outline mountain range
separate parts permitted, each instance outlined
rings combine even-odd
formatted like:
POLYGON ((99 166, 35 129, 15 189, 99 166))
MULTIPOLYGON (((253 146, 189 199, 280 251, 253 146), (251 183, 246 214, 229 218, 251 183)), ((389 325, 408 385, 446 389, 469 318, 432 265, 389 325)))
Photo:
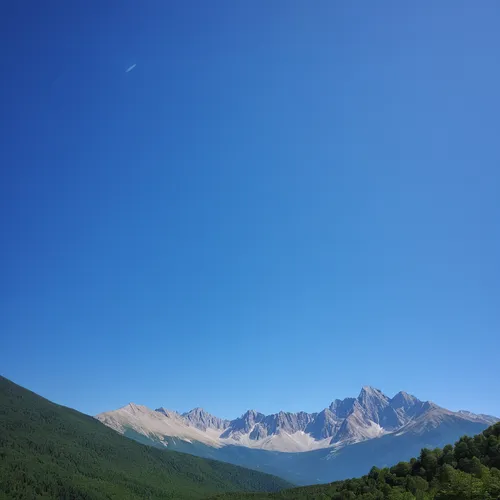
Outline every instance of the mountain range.
POLYGON ((364 386, 356 398, 335 399, 330 405, 316 413, 298 412, 282 412, 266 415, 251 409, 235 420, 222 419, 198 408, 182 414, 161 407, 154 410, 131 403, 120 409, 99 414, 96 418, 117 431, 142 442, 225 461, 275 474, 299 484, 326 482, 366 473, 363 467, 380 466, 407 459, 425 446, 441 446, 466 434, 476 434, 500 419, 492 416, 465 411, 453 412, 428 401, 423 401, 405 392, 399 392, 392 399, 376 388, 364 386))

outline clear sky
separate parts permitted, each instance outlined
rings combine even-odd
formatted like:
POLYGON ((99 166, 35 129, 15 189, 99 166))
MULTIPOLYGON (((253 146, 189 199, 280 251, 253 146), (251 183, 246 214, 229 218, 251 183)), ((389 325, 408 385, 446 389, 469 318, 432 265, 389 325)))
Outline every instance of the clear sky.
POLYGON ((229 419, 252 407, 265 413, 283 410, 319 411, 335 398, 357 395, 362 385, 372 385, 391 395, 402 389, 452 409, 463 409, 500 415, 500 51, 500 6, 496 0, 420 2, 380 1, 128 1, 7 2, 1 9, 0 155, 0 373, 53 400, 91 414, 135 403, 184 411, 197 406, 229 419))

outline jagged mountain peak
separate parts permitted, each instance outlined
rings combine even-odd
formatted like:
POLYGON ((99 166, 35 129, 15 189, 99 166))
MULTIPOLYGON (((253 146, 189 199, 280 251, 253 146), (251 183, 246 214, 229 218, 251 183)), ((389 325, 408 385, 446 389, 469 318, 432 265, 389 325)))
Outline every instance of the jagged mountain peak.
POLYGON ((338 399, 335 399, 330 405, 329 408, 332 412, 333 411, 342 403, 342 400, 338 399))
POLYGON ((402 398, 406 400, 410 400, 413 401, 418 399, 414 396, 404 391, 401 391, 397 393, 392 399, 398 398, 402 398))
POLYGON ((256 424, 261 422, 265 419, 265 415, 255 410, 247 410, 242 416, 230 422, 221 437, 226 438, 232 437, 238 440, 241 435, 247 434, 252 431, 256 424))
POLYGON ((362 387, 358 397, 358 401, 364 399, 362 398, 371 397, 387 399, 389 398, 379 389, 372 386, 366 385, 362 387))
MULTIPOLYGON (((379 424, 382 418, 382 414, 386 407, 389 406, 389 398, 378 389, 368 386, 364 386, 361 390, 356 402, 361 406, 361 411, 358 416, 358 420, 364 420, 373 422, 379 424)), ((353 408, 353 412, 358 409, 353 408)))
POLYGON ((207 412, 201 407, 197 407, 181 415, 189 424, 194 426, 201 430, 214 429, 219 430, 223 430, 228 427, 230 421, 217 417, 207 412))
POLYGON ((202 408, 200 407, 196 407, 182 414, 183 417, 195 417, 200 418, 209 417, 213 416, 202 408))
POLYGON ((391 400, 391 405, 395 408, 408 408, 416 404, 422 402, 414 396, 409 394, 404 391, 399 391, 391 400))
POLYGON ((180 418, 181 416, 179 413, 173 410, 167 409, 163 407, 161 407, 156 409, 155 410, 155 411, 164 415, 170 418, 180 418))
POLYGON ((341 421, 330 408, 325 408, 311 419, 311 421, 306 428, 305 431, 317 440, 321 440, 335 435, 341 425, 341 421))
POLYGON ((252 410, 247 410, 241 417, 241 419, 255 420, 259 420, 264 417, 265 417, 265 415, 255 410, 251 409, 252 410))
POLYGON ((196 407, 186 412, 182 415, 193 414, 203 414, 207 413, 203 408, 199 407, 196 407))
POLYGON ((120 408, 120 409, 127 410, 135 410, 140 408, 140 405, 138 405, 132 402, 131 402, 126 405, 120 408))
POLYGON ((369 406, 375 405, 380 406, 387 406, 390 400, 382 391, 371 386, 363 386, 358 396, 357 401, 365 408, 369 406))
POLYGON ((329 410, 336 415, 336 417, 341 419, 346 418, 349 413, 353 410, 354 404, 356 402, 356 398, 346 398, 342 400, 336 399, 329 405, 329 410))
POLYGON ((148 407, 131 402, 119 409, 121 411, 129 413, 136 415, 146 413, 150 413, 151 411, 148 407))
POLYGON ((273 434, 279 434, 283 432, 291 434, 300 431, 304 431, 307 426, 313 419, 313 415, 303 412, 296 413, 280 411, 279 413, 265 417, 261 424, 266 425, 266 432, 273 434))
MULTIPOLYGON (((435 409, 440 410, 444 410, 444 408, 443 408, 431 401, 426 401, 422 403, 424 409, 427 410, 431 410, 435 409)), ((446 411, 448 411, 447 409, 446 411)))
POLYGON ((362 391, 370 393, 372 392, 377 393, 381 392, 381 390, 370 385, 363 385, 361 391, 362 391))

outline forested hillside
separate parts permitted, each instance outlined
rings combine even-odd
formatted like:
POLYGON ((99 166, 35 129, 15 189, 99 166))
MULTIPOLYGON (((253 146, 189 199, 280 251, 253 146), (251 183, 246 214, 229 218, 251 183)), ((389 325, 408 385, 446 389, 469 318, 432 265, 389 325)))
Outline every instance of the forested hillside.
POLYGON ((230 500, 249 499, 253 500, 268 499, 294 499, 348 500, 352 499, 371 500, 500 500, 500 422, 474 437, 463 437, 454 445, 448 445, 441 449, 422 449, 418 458, 414 458, 407 462, 401 462, 389 468, 380 469, 373 467, 369 474, 360 478, 341 481, 326 485, 298 488, 267 495, 245 495, 235 494, 218 496, 217 498, 230 500))
POLYGON ((25 500, 42 499, 73 500, 196 499, 226 491, 275 491, 291 485, 276 477, 224 463, 199 458, 181 453, 160 450, 140 444, 115 432, 93 418, 71 409, 54 404, 0 376, 0 500, 25 500))

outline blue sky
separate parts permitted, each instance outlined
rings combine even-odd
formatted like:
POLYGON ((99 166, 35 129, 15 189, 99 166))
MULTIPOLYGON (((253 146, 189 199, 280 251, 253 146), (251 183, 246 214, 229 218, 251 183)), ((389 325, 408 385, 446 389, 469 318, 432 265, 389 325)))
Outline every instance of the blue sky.
POLYGON ((229 419, 252 407, 266 413, 282 410, 318 411, 335 398, 356 395, 362 385, 372 385, 391 395, 402 389, 452 409, 465 409, 499 415, 500 247, 500 96, 500 9, 497 2, 330 2, 212 2, 33 2, 28 12, 15 2, 4 8, 0 32, 2 51, 0 182, 0 283, 1 374, 51 399, 91 414, 125 405, 130 402, 185 411, 197 405, 229 419))

